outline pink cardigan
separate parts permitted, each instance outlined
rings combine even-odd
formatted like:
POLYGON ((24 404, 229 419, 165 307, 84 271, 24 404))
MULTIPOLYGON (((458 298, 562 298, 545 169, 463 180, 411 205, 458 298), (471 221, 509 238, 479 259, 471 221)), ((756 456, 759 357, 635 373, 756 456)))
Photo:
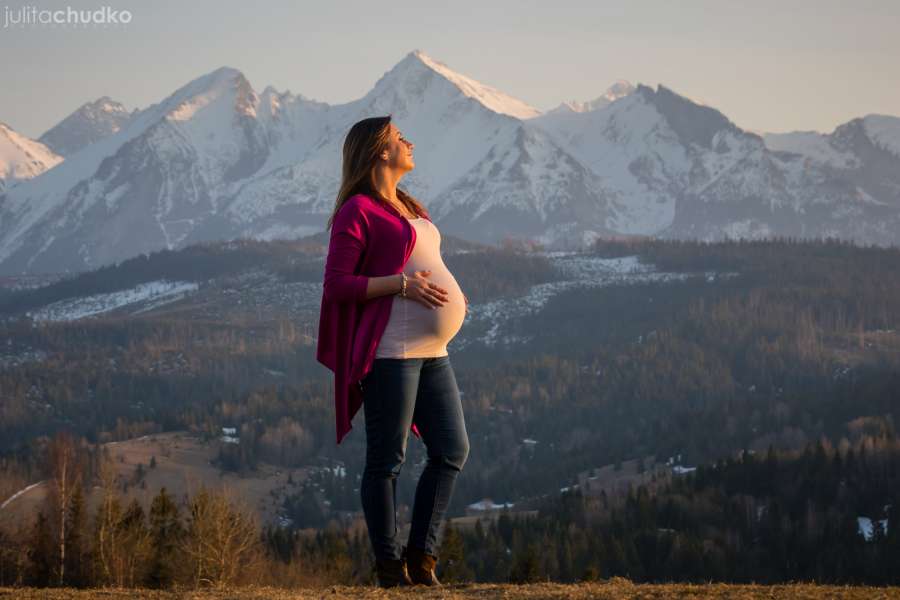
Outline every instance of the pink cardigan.
MULTIPOLYGON (((394 293, 366 300, 368 278, 402 273, 416 241, 416 231, 406 218, 393 207, 363 194, 356 194, 347 199, 335 215, 325 267, 317 349, 317 360, 334 372, 335 409, 337 445, 352 428, 351 421, 363 402, 360 381, 371 369, 378 344, 389 319, 394 293)), ((414 422, 410 428, 417 437, 422 438, 414 422)))

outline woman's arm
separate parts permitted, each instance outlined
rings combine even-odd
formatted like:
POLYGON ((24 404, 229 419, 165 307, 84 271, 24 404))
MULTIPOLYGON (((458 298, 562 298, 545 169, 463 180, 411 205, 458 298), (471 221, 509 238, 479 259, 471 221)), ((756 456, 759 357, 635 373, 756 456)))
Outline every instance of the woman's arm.
POLYGON ((368 298, 368 277, 354 274, 354 270, 360 258, 367 248, 368 230, 366 219, 357 203, 351 201, 344 204, 338 211, 333 221, 328 253, 326 260, 323 289, 324 299, 328 302, 365 302, 368 298))
POLYGON ((402 285, 402 274, 377 277, 369 277, 352 273, 367 246, 368 232, 365 217, 355 201, 342 206, 335 217, 332 228, 324 280, 324 298, 330 302, 364 302, 372 298, 389 294, 399 293, 402 285))
POLYGON ((368 285, 366 297, 368 299, 380 296, 399 293, 402 286, 402 274, 391 275, 379 277, 372 277, 368 278, 368 285))

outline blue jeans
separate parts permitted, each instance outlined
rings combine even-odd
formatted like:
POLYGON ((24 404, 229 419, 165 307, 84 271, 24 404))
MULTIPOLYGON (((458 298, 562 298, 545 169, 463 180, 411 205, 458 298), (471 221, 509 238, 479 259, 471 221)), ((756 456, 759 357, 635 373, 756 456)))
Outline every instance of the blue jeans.
POLYGON ((366 459, 360 490, 363 509, 375 557, 381 559, 400 559, 403 548, 397 543, 396 508, 396 481, 404 462, 411 424, 415 422, 427 449, 427 463, 417 485, 407 546, 415 547, 437 557, 441 525, 454 488, 455 481, 468 456, 469 445, 458 387, 448 355, 439 357, 417 358, 376 358, 370 371, 362 380, 363 402, 367 443, 366 459))

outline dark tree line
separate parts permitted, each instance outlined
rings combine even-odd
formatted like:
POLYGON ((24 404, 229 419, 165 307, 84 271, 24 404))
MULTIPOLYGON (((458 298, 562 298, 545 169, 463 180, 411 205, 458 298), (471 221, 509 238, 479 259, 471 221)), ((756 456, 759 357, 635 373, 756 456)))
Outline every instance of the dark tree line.
POLYGON ((536 517, 518 518, 504 515, 489 526, 463 532, 465 560, 478 581, 573 581, 621 576, 640 582, 684 582, 781 583, 801 581, 834 584, 897 585, 900 580, 900 441, 892 430, 879 437, 866 436, 853 446, 835 447, 823 440, 808 445, 800 452, 777 452, 771 446, 765 454, 747 454, 702 466, 652 494, 645 485, 630 489, 625 497, 587 496, 576 490, 544 504, 536 517), (875 524, 868 540, 860 530, 860 516, 875 524))

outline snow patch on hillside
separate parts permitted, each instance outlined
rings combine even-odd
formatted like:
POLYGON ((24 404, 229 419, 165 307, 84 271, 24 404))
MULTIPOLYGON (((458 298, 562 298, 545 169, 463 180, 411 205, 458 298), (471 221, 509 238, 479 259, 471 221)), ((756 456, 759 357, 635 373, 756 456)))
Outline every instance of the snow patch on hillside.
POLYGON ((822 163, 839 168, 851 168, 857 166, 858 160, 851 152, 839 150, 831 145, 828 136, 815 132, 768 133, 763 136, 765 145, 769 150, 795 153, 812 159, 816 162, 822 163))
POLYGON ((690 273, 659 272, 654 265, 641 262, 636 255, 608 258, 569 252, 544 253, 568 279, 534 285, 522 296, 498 299, 487 303, 469 305, 471 325, 463 326, 485 333, 474 336, 463 336, 451 342, 454 350, 458 350, 472 343, 481 343, 487 346, 507 345, 524 343, 531 339, 502 333, 509 320, 539 313, 552 297, 577 288, 625 285, 655 282, 675 282, 702 275, 706 282, 714 282, 717 278, 735 277, 736 273, 714 271, 690 273))
POLYGON ((130 289, 58 301, 34 311, 25 314, 35 321, 47 322, 72 321, 102 314, 134 304, 150 302, 150 306, 143 306, 138 312, 176 301, 198 290, 198 284, 193 282, 160 280, 142 283, 130 289))

